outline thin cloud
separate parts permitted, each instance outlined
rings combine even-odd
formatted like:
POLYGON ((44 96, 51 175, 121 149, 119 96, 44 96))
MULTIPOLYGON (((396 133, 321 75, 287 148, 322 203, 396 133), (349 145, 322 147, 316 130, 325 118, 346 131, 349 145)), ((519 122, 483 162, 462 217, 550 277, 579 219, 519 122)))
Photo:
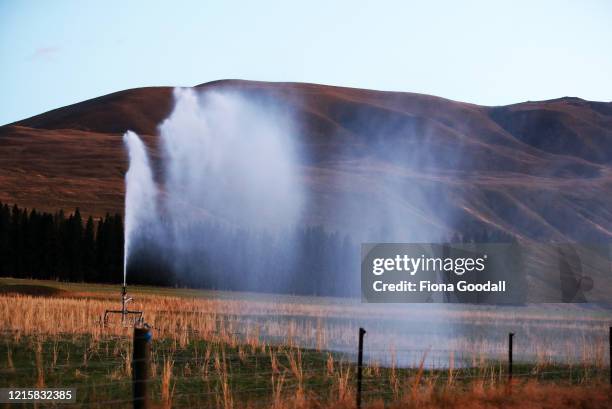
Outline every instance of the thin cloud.
POLYGON ((30 60, 35 60, 46 61, 51 60, 60 52, 60 48, 56 46, 47 46, 45 47, 41 47, 36 49, 29 57, 30 60))

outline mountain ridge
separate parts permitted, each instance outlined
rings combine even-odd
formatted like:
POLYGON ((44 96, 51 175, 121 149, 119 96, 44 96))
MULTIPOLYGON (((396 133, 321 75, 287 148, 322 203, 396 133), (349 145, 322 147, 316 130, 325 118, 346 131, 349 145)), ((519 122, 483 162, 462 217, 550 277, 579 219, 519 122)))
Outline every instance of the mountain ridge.
MULTIPOLYGON (((403 205, 404 198, 392 196, 407 216, 416 212, 431 220, 431 227, 456 231, 467 223, 479 223, 521 235, 551 239, 608 240, 612 237, 612 212, 606 207, 606 197, 612 197, 612 103, 588 101, 573 97, 489 107, 422 94, 371 90, 304 83, 275 83, 234 80, 220 80, 198 85, 194 89, 232 89, 285 107, 299 117, 302 148, 309 158, 303 165, 308 187, 319 203, 311 210, 311 223, 327 223, 340 193, 363 200, 367 198, 367 189, 358 185, 365 180, 375 184, 388 179, 402 186, 409 184, 416 186, 424 197, 422 202, 403 205), (437 213, 427 198, 439 191, 450 200, 452 217, 437 213), (340 188, 353 180, 356 185, 340 188)), ((120 135, 129 129, 141 134, 154 157, 160 154, 157 144, 158 125, 173 109, 172 87, 147 87, 120 91, 50 111, 0 127, 2 201, 45 210, 80 208, 86 214, 101 215, 106 212, 123 212, 123 176, 127 166, 120 135)), ((340 216, 334 216, 339 227, 347 221, 340 216)))

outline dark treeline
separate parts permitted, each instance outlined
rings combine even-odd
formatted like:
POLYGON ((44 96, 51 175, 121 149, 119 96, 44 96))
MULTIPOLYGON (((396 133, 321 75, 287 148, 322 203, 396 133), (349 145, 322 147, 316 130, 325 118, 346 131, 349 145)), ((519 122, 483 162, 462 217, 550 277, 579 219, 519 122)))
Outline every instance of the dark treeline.
MULTIPOLYGON (((225 228, 216 223, 191 223, 174 238, 169 235, 150 240, 142 239, 132 245, 132 250, 128 264, 128 283, 230 290, 325 295, 358 295, 360 286, 360 246, 348 236, 328 231, 321 226, 300 227, 289 231, 271 233, 225 228), (183 246, 174 246, 178 239, 183 241, 183 246)), ((79 210, 67 215, 61 210, 53 214, 0 204, 0 276, 108 283, 121 283, 123 279, 123 250, 124 230, 122 217, 118 213, 94 220, 91 216, 84 221, 79 210)), ((449 242, 486 242, 511 241, 512 237, 500 231, 489 230, 481 224, 472 223, 461 226, 463 231, 448 238, 449 242)))
POLYGON ((122 282, 123 264, 123 221, 120 215, 107 215, 97 220, 90 217, 84 220, 77 208, 73 214, 67 215, 61 210, 53 214, 25 209, 0 203, 0 276, 47 279, 67 281, 122 282))
MULTIPOLYGON (((186 254, 176 254, 170 238, 164 243, 144 240, 134 244, 128 265, 128 283, 234 290, 340 295, 354 293, 355 289, 350 287, 345 278, 358 267, 359 249, 348 237, 327 232, 322 226, 299 228, 292 232, 274 235, 237 229, 228 230, 214 223, 198 223, 191 225, 199 237, 190 237, 190 232, 182 232, 193 245, 186 254)), ((71 215, 61 210, 53 214, 0 203, 0 276, 82 282, 121 283, 123 279, 123 250, 124 230, 122 217, 117 214, 94 220, 91 216, 84 220, 77 208, 71 215)))

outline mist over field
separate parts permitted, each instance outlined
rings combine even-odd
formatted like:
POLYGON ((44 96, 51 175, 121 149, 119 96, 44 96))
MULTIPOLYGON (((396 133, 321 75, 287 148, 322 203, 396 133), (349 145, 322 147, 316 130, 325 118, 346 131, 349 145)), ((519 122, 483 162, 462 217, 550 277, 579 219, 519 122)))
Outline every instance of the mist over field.
MULTIPOLYGON (((162 148, 161 163, 162 174, 157 182, 159 186, 153 198, 156 216, 149 220, 157 233, 148 252, 143 247, 136 257, 145 268, 161 263, 186 284, 220 287, 264 290, 268 284, 271 291, 288 291, 300 248, 294 236, 302 213, 303 193, 296 150, 293 144, 297 138, 290 115, 279 106, 250 99, 239 93, 213 91, 198 93, 194 90, 177 88, 174 92, 175 106, 171 114, 159 127, 162 148)), ((134 203, 134 207, 126 206, 126 215, 147 213, 153 210, 134 203)), ((140 274, 168 274, 158 267, 140 274)), ((143 176, 145 187, 152 172, 150 168, 143 176)), ((130 186, 128 182, 127 191, 129 197, 130 186)))

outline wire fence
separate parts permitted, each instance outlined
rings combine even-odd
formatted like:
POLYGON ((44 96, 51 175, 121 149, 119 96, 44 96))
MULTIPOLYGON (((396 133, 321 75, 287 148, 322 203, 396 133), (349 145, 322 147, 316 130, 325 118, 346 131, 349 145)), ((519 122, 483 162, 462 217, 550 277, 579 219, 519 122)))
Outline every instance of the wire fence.
MULTIPOLYGON (((254 407, 267 407, 282 399, 313 399, 320 402, 353 400, 355 396, 358 352, 356 342, 354 350, 332 350, 300 348, 294 345, 276 345, 255 340, 247 334, 240 334, 245 343, 191 339, 184 344, 175 340, 152 338, 147 360, 148 378, 138 381, 145 385, 148 399, 165 407, 187 408, 192 407, 233 407, 237 402, 254 407)), ((422 348, 369 346, 365 343, 361 392, 365 403, 375 400, 392 401, 414 393, 424 386, 431 388, 442 387, 466 388, 475 383, 496 387, 508 384, 510 367, 514 383, 525 379, 568 384, 606 383, 610 375, 610 358, 606 353, 588 362, 554 362, 537 355, 525 355, 508 366, 507 351, 468 351, 436 346, 422 348)), ((70 334, 16 336, 13 331, 0 331, 0 379, 4 387, 76 387, 78 407, 133 407, 134 367, 134 345, 132 337, 115 335, 95 337, 70 334)))

